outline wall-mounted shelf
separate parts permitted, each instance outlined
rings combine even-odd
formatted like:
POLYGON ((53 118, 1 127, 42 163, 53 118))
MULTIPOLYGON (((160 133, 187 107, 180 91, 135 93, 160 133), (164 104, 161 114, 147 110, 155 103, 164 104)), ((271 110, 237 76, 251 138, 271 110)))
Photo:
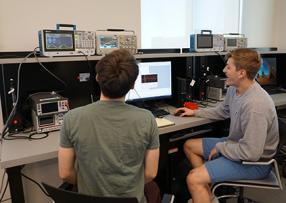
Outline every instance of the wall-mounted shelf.
MULTIPOLYGON (((166 53, 146 54, 136 54, 135 57, 137 59, 143 59, 162 58, 173 58, 184 57, 205 56, 209 56, 224 55, 228 52, 202 52, 198 53, 166 53)), ((57 62, 78 61, 85 61, 86 57, 84 56, 67 56, 63 57, 38 57, 39 61, 44 63, 49 62, 57 62)), ((28 63, 38 63, 38 61, 34 58, 27 58, 25 61, 23 56, 22 58, 0 58, 0 64, 7 64, 28 63)), ((284 54, 286 53, 285 49, 284 51, 275 51, 259 52, 262 54, 284 54)), ((99 56, 95 55, 97 56, 87 56, 87 60, 96 61, 100 60, 103 56, 99 56)))

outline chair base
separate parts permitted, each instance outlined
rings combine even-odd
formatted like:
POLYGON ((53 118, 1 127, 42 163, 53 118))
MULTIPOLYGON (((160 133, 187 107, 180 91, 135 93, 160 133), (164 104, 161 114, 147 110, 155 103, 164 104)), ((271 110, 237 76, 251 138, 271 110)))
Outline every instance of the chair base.
POLYGON ((244 188, 242 187, 232 187, 236 189, 235 190, 233 194, 229 194, 218 196, 217 197, 218 200, 227 199, 235 198, 237 199, 237 203, 260 203, 256 201, 247 197, 244 197, 244 188))

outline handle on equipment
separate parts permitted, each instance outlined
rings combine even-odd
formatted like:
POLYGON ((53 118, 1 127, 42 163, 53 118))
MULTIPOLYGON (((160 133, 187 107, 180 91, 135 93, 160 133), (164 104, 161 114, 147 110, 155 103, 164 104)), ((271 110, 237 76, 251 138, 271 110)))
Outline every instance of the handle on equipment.
POLYGON ((66 27, 73 28, 73 30, 76 30, 76 25, 70 24, 56 24, 56 29, 59 30, 61 29, 59 28, 66 27))

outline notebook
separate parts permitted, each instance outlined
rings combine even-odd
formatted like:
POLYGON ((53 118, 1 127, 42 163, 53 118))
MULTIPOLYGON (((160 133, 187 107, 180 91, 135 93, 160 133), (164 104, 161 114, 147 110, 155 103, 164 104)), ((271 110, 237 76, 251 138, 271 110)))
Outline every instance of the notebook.
POLYGON ((176 124, 174 122, 169 120, 165 118, 156 118, 156 122, 158 127, 161 128, 159 127, 164 127, 174 125, 176 124))

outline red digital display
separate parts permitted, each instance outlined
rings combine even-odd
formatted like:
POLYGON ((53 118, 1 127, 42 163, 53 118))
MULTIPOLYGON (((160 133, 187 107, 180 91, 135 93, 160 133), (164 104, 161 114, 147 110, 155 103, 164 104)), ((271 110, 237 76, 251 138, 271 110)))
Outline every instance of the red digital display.
POLYGON ((158 82, 158 75, 156 74, 150 74, 146 75, 142 75, 141 78, 141 82, 143 83, 158 82))

